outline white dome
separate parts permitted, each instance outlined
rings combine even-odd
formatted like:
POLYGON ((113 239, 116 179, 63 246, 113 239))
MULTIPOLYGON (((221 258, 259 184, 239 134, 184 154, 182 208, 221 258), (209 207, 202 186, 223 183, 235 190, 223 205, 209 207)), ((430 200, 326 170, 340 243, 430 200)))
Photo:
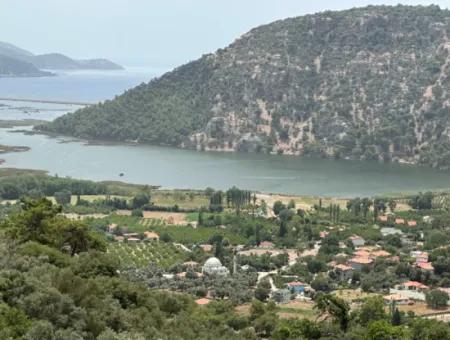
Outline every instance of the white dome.
POLYGON ((205 262, 204 266, 207 267, 218 267, 222 266, 222 265, 219 259, 215 257, 211 257, 205 262))

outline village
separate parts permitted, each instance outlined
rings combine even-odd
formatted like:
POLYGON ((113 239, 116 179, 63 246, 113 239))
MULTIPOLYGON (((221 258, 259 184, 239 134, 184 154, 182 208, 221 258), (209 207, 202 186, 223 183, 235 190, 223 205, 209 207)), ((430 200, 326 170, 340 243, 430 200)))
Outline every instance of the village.
POLYGON ((183 212, 164 212, 132 220, 132 212, 116 211, 120 218, 105 218, 104 221, 122 221, 108 224, 105 230, 113 246, 109 249, 130 248, 134 257, 145 248, 159 247, 165 258, 172 256, 169 252, 177 254, 173 261, 155 271, 158 266, 150 256, 140 261, 138 272, 131 274, 149 282, 152 288, 188 292, 197 297, 196 304, 205 305, 216 299, 231 299, 239 306, 245 306, 254 297, 263 301, 273 300, 283 308, 295 311, 289 317, 313 310, 315 296, 323 291, 345 298, 355 309, 367 297, 380 296, 387 309, 396 308, 402 312, 446 319, 449 313, 450 266, 445 257, 449 251, 444 233, 443 209, 413 209, 402 200, 387 200, 368 203, 368 199, 324 202, 320 199, 314 204, 297 203, 292 199, 266 203, 267 195, 256 197, 246 193, 249 198, 236 209, 231 200, 218 212, 210 207, 196 214, 196 220, 183 220, 183 212), (190 234, 206 233, 204 237, 197 239, 190 234), (246 228, 245 223, 252 226, 250 234, 246 228), (189 237, 177 236, 181 232, 189 237), (237 286, 240 294, 234 290, 237 286))

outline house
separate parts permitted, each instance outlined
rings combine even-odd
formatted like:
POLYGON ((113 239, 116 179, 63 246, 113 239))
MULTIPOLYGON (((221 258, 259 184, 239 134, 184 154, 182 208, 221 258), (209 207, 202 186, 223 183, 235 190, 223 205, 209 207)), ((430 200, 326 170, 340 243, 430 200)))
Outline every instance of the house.
POLYGON ((152 240, 159 241, 159 235, 157 233, 149 231, 145 231, 147 232, 144 232, 144 235, 147 240, 152 240))
POLYGON ((415 291, 420 292, 424 292, 428 290, 430 288, 429 287, 419 282, 415 281, 408 281, 401 284, 397 285, 396 284, 396 289, 400 290, 415 291))
POLYGON ((193 268, 199 265, 199 263, 194 261, 189 261, 185 262, 182 264, 183 266, 193 268))
POLYGON ((381 234, 385 237, 391 235, 403 235, 403 232, 400 230, 395 228, 389 227, 384 227, 380 229, 381 234))
POLYGON ((420 263, 416 263, 416 267, 417 267, 426 271, 434 272, 434 268, 432 264, 433 263, 427 262, 418 262, 420 263))
POLYGON ((108 224, 107 230, 109 233, 113 233, 114 231, 118 226, 118 225, 113 223, 109 225, 108 224))
POLYGON ((405 219, 401 218, 396 218, 395 220, 395 224, 398 225, 404 225, 405 223, 405 219))
POLYGON ((371 253, 366 250, 360 249, 353 253, 354 257, 369 257, 370 254, 371 253))
POLYGON ((349 239, 352 243, 354 247, 359 247, 364 246, 365 242, 365 240, 361 237, 357 235, 352 235, 354 236, 349 237, 349 239))
POLYGON ((259 248, 269 249, 273 249, 275 247, 274 243, 268 241, 264 241, 260 243, 259 248))
POLYGON ((394 303, 398 305, 405 305, 410 304, 410 300, 408 297, 401 294, 389 294, 391 295, 384 296, 383 299, 386 304, 390 304, 394 303))
POLYGON ((388 216, 384 215, 380 216, 379 215, 378 220, 381 222, 388 222, 388 216))
POLYGON ((287 288, 293 293, 299 294, 304 292, 307 285, 308 284, 298 281, 294 281, 286 284, 287 288))
POLYGON ((116 242, 123 242, 125 239, 125 237, 121 236, 115 236, 114 239, 116 242))
POLYGON ((320 239, 321 238, 324 238, 328 236, 329 234, 329 232, 325 231, 321 231, 319 234, 320 239))
POLYGON ((425 301, 426 297, 425 294, 429 289, 429 287, 419 282, 415 281, 408 281, 397 285, 392 289, 390 289, 390 293, 393 294, 399 294, 410 299, 416 300, 425 301))
POLYGON ((209 244, 202 244, 198 246, 205 252, 211 252, 213 248, 213 246, 209 244))
POLYGON ((431 224, 433 222, 434 218, 430 216, 424 216, 422 220, 423 220, 423 222, 427 224, 431 224))
POLYGON ((353 268, 350 266, 348 266, 343 264, 339 264, 333 267, 335 272, 338 276, 340 281, 344 281, 346 282, 353 278, 353 268))
POLYGON ((354 257, 348 261, 348 264, 355 270, 362 270, 363 267, 372 265, 373 264, 373 260, 368 257, 354 257))
POLYGON ((212 301, 209 299, 205 298, 201 298, 196 300, 195 299, 195 303, 198 305, 206 305, 210 303, 212 301))
POLYGON ((416 227, 417 225, 417 221, 413 220, 409 221, 408 220, 407 225, 410 227, 416 227))
POLYGON ((424 263, 428 262, 429 255, 427 252, 419 251, 411 251, 410 256, 414 258, 416 263, 424 263))
POLYGON ((274 292, 273 293, 273 298, 276 302, 281 303, 286 303, 290 301, 291 299, 291 291, 288 289, 280 289, 274 292))
POLYGON ((388 252, 384 250, 378 250, 373 252, 370 255, 370 257, 374 258, 381 257, 388 257, 392 255, 388 252))

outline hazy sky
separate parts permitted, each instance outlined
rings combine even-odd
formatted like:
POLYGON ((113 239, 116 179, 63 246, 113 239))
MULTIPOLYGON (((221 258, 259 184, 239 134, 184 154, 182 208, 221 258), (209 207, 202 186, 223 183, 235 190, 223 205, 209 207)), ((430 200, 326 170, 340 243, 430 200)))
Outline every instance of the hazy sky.
POLYGON ((36 53, 60 52, 76 58, 105 57, 126 65, 142 65, 169 68, 199 57, 204 53, 211 52, 230 43, 236 38, 253 27, 279 19, 331 9, 341 9, 364 6, 370 4, 397 4, 424 5, 437 4, 445 8, 450 8, 450 0, 417 1, 411 0, 313 0, 170 0, 0 0, 0 41, 10 42, 36 53))

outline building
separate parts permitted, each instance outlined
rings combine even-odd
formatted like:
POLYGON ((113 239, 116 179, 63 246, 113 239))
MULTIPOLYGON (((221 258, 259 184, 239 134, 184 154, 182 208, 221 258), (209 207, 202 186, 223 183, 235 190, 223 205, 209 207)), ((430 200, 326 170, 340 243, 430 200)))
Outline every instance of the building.
POLYGON ((388 257, 392 255, 388 252, 384 250, 376 250, 378 251, 373 251, 370 255, 371 258, 384 257, 388 257))
POLYGON ((325 231, 321 231, 319 234, 320 239, 321 238, 324 238, 328 236, 329 234, 329 232, 325 231))
POLYGON ((379 215, 378 220, 381 222, 388 222, 388 216, 384 215, 380 216, 379 215))
POLYGON ((407 225, 410 227, 416 227, 417 225, 417 221, 413 220, 409 221, 408 220, 407 225))
POLYGON ((294 281, 286 284, 287 287, 292 293, 299 294, 304 292, 307 285, 308 284, 298 281, 294 281))
POLYGON ((401 218, 396 218, 395 220, 395 224, 398 225, 404 225, 405 223, 405 219, 401 218))
POLYGON ((273 249, 275 247, 274 243, 268 241, 264 241, 260 243, 259 248, 269 249, 273 249))
POLYGON ((160 241, 159 240, 159 235, 157 233, 149 231, 145 231, 147 232, 144 232, 145 239, 150 240, 160 241))
POLYGON ((109 233, 112 233, 117 229, 118 225, 113 223, 109 225, 107 229, 109 233))
POLYGON ((195 261, 187 261, 188 262, 184 262, 182 265, 186 267, 190 267, 193 268, 199 265, 199 263, 195 261))
POLYGON ((411 251, 410 254, 410 256, 414 258, 416 263, 424 263, 428 262, 428 259, 429 255, 427 252, 419 251, 411 251))
POLYGON ((381 234, 385 237, 391 235, 399 235, 399 236, 403 235, 403 232, 400 230, 395 228, 389 227, 384 227, 380 229, 381 234))
POLYGON ((202 244, 198 246, 205 252, 211 252, 213 248, 213 246, 209 244, 202 244))
POLYGON ((362 270, 363 267, 372 265, 373 264, 373 260, 367 257, 354 257, 348 261, 349 266, 351 266, 353 270, 362 270))
POLYGON ((391 295, 384 296, 383 299, 386 304, 390 304, 394 303, 398 305, 406 305, 410 303, 410 299, 408 297, 401 294, 389 294, 391 295))
POLYGON ((352 243, 354 247, 360 247, 365 245, 365 240, 361 237, 357 235, 352 235, 354 236, 349 237, 349 239, 352 243))
POLYGON ((429 289, 429 287, 419 282, 415 281, 408 281, 397 285, 392 289, 390 289, 390 293, 393 294, 399 294, 410 299, 416 300, 425 301, 425 294, 429 289))
POLYGON ((196 300, 195 299, 195 303, 198 305, 206 305, 210 303, 212 301, 209 299, 205 298, 201 298, 196 300))
POLYGON ((400 290, 415 291, 420 292, 424 292, 428 290, 429 288, 428 286, 416 281, 408 281, 397 285, 396 288, 400 290))
POLYGON ((427 271, 434 272, 434 268, 432 264, 433 263, 427 262, 418 262, 420 263, 416 263, 416 267, 417 267, 423 270, 427 271))
POLYGON ((286 303, 290 301, 291 299, 291 291, 288 289, 280 289, 274 292, 273 293, 273 298, 276 302, 281 303, 286 303))
POLYGON ((205 263, 202 268, 202 273, 208 275, 225 276, 229 274, 229 270, 221 264, 220 260, 215 257, 210 257, 205 263))
POLYGON ((350 266, 348 266, 343 264, 339 264, 334 267, 335 274, 336 273, 338 276, 340 281, 346 282, 352 279, 353 275, 353 268, 350 266))

